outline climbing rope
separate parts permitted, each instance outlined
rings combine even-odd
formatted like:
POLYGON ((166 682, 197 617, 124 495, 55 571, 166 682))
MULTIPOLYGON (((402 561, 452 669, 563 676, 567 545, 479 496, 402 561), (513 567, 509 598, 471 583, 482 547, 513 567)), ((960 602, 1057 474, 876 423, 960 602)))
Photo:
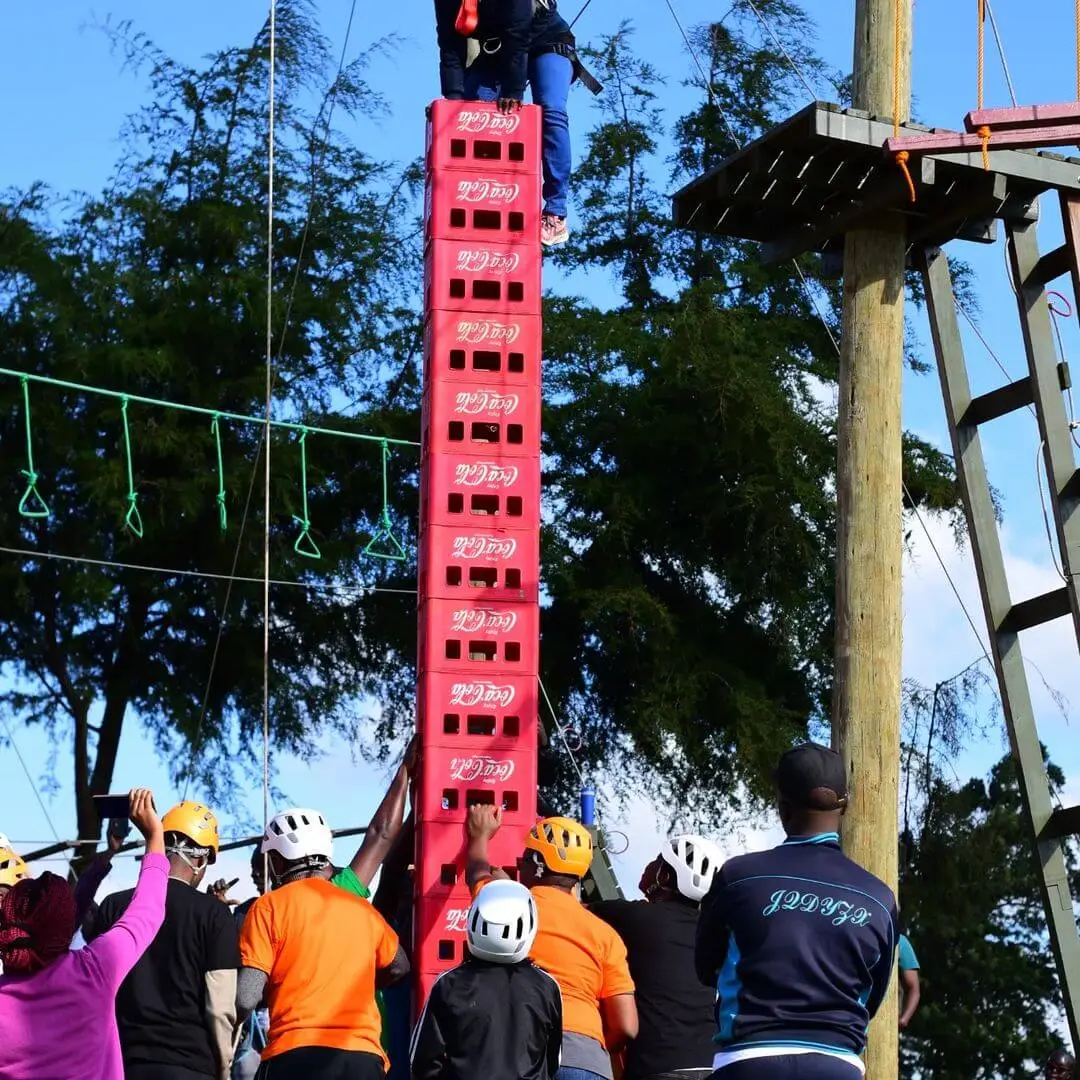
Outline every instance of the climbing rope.
MULTIPOLYGON (((894 9, 894 56, 893 79, 893 138, 899 138, 901 131, 902 92, 902 72, 904 0, 895 0, 894 9)), ((911 203, 916 202, 916 191, 909 167, 910 153, 904 149, 894 153, 894 159, 906 182, 911 203)))
MULTIPOLYGON (((984 104, 985 47, 986 0, 977 0, 978 6, 977 65, 977 110, 982 111, 984 104)), ((983 167, 987 172, 990 168, 989 147, 991 136, 991 130, 988 126, 984 125, 978 128, 977 132, 981 143, 983 167)))
POLYGON ((379 528, 364 549, 364 554, 372 557, 396 561, 400 561, 406 558, 404 547, 394 534, 392 521, 389 508, 389 482, 388 477, 390 457, 391 452, 388 443, 384 441, 382 448, 382 508, 379 528), (389 544, 385 547, 379 546, 389 544))
POLYGON ((137 537, 141 539, 144 533, 143 524, 137 504, 138 495, 134 485, 133 468, 128 413, 129 400, 125 395, 122 399, 121 411, 123 426, 124 445, 128 490, 126 499, 128 507, 125 517, 124 525, 137 537))
POLYGON ((306 442, 308 431, 301 432, 299 443, 301 463, 302 517, 294 516, 293 520, 300 525, 301 530, 294 544, 294 552, 306 558, 321 559, 321 552, 310 534, 311 524, 308 511, 307 467, 306 442))
POLYGON ((214 437, 216 450, 218 482, 218 492, 216 497, 219 513, 219 522, 222 533, 227 532, 227 523, 228 519, 226 501, 226 492, 223 465, 223 457, 221 440, 220 425, 221 418, 219 414, 215 414, 211 421, 211 431, 214 437))
POLYGON ((27 486, 18 505, 18 513, 23 517, 35 519, 52 517, 50 509, 37 489, 38 474, 35 469, 33 455, 32 421, 29 395, 28 378, 24 376, 21 380, 23 395, 26 437, 27 468, 21 471, 27 480, 27 486))

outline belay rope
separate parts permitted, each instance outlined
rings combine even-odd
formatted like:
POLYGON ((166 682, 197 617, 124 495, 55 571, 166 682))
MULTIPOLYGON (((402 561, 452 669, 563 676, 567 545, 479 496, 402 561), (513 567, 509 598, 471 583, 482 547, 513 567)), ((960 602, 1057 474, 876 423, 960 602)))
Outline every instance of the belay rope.
POLYGON ((27 468, 21 471, 27 479, 27 486, 18 505, 18 513, 25 518, 38 519, 48 519, 51 515, 50 509, 37 489, 38 475, 34 467, 33 452, 32 426, 29 393, 28 378, 24 375, 21 380, 23 395, 26 434, 27 468))

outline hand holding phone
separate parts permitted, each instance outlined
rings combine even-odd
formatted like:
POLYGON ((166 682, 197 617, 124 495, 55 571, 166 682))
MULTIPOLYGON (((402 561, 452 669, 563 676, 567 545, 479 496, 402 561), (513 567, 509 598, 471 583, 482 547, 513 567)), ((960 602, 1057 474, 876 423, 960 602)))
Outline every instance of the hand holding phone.
POLYGON ((234 878, 231 882, 227 882, 223 879, 220 879, 209 887, 208 892, 220 901, 230 906, 238 905, 239 901, 227 897, 227 892, 238 883, 239 878, 234 878))
POLYGON ((161 822, 157 814, 151 791, 145 788, 135 788, 129 794, 129 811, 127 816, 146 841, 148 852, 164 853, 164 836, 161 822))

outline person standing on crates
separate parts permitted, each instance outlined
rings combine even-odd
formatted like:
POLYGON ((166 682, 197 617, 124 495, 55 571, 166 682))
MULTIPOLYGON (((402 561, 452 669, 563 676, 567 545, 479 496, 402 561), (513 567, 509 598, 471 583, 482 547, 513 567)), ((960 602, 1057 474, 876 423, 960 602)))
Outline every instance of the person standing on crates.
MULTIPOLYGON (((518 865, 519 879, 531 892, 537 908, 539 927, 529 958, 558 982, 563 998, 563 1028, 562 1061, 557 1080, 613 1080, 611 1054, 620 1054, 638 1034, 638 1019, 626 948, 612 927, 585 909, 578 898, 581 880, 590 868, 593 855, 591 835, 586 827, 566 817, 551 817, 540 820, 528 833, 518 865)), ((490 864, 487 845, 501 825, 501 809, 489 804, 469 806, 466 828, 468 839, 466 880, 474 894, 489 881, 508 878, 506 873, 490 864)))
POLYGON ((568 94, 575 77, 596 93, 602 88, 578 60, 573 32, 557 10, 557 0, 435 0, 442 96, 447 99, 497 102, 501 112, 512 112, 521 106, 527 82, 534 102, 542 108, 543 208, 540 243, 554 247, 568 241, 567 206, 572 161, 568 114, 568 94))
POLYGON ((714 992, 700 984, 695 974, 694 953, 700 905, 724 859, 717 845, 700 836, 681 836, 666 840, 659 854, 644 868, 639 885, 645 901, 611 900, 591 904, 588 909, 616 929, 627 948, 630 972, 635 984, 641 1031, 626 1052, 623 1080, 646 1080, 676 1075, 683 1080, 703 1080, 713 1072, 715 1022, 713 1016, 714 992))
POLYGON ((560 1066, 563 1021, 561 993, 557 982, 528 958, 538 930, 537 904, 529 890, 514 881, 491 881, 478 891, 466 918, 467 958, 457 967, 440 975, 433 985, 412 1038, 410 1052, 412 1080, 554 1080, 560 1066))

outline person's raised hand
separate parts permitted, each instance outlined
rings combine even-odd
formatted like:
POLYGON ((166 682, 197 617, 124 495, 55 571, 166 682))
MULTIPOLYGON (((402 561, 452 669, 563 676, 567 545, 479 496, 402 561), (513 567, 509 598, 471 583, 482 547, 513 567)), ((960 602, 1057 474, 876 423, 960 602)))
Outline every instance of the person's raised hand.
POLYGON ((208 893, 216 899, 225 904, 231 907, 237 905, 239 901, 227 896, 228 890, 235 885, 236 885, 239 879, 233 879, 233 881, 229 882, 222 878, 212 884, 208 889, 208 893))
POLYGON ((522 107, 522 101, 518 99, 505 97, 499 97, 497 104, 498 112, 505 114, 513 113, 522 107))
POLYGON ((469 805, 468 810, 466 828, 467 835, 470 840, 486 840, 491 838, 500 828, 502 821, 502 811, 501 807, 486 803, 469 805))
POLYGON ((129 819, 145 840, 148 853, 164 853, 164 836, 162 824, 155 807, 152 792, 146 788, 134 788, 129 793, 129 819))
POLYGON ((409 742, 403 760, 402 765, 411 782, 416 777, 420 762, 420 738, 419 733, 416 733, 409 742))

